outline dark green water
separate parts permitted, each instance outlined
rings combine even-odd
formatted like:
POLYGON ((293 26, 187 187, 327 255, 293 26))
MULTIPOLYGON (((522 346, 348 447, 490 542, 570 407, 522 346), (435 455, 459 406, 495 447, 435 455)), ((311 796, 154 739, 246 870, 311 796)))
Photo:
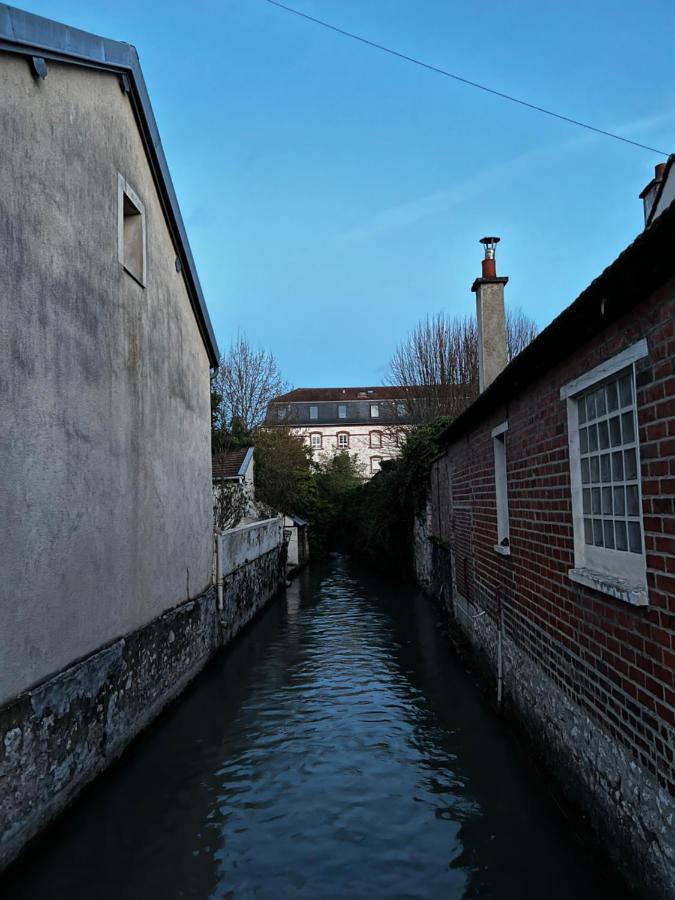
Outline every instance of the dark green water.
POLYGON ((94 900, 198 898, 458 898, 617 900, 621 893, 607 872, 588 859, 473 683, 451 654, 428 602, 409 587, 397 588, 340 557, 304 572, 126 754, 114 769, 92 786, 0 886, 2 900, 94 900))

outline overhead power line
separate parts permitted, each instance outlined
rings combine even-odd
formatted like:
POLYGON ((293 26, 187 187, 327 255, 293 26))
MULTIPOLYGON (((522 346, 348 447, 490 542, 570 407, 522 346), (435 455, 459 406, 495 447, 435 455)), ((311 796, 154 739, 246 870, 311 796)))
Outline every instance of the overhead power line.
POLYGON ((438 74, 506 100, 607 137, 617 140, 635 147, 667 157, 668 153, 564 115, 513 96, 476 82, 373 41, 343 29, 296 9, 275 0, 264 0, 269 4, 346 37, 438 74))

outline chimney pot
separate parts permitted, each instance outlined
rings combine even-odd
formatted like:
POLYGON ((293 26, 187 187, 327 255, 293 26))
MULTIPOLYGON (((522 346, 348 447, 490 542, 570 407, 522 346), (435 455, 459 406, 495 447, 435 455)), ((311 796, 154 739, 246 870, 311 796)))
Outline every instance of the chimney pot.
POLYGON ((655 180, 660 181, 662 180, 665 173, 666 163, 659 163, 655 165, 655 180))

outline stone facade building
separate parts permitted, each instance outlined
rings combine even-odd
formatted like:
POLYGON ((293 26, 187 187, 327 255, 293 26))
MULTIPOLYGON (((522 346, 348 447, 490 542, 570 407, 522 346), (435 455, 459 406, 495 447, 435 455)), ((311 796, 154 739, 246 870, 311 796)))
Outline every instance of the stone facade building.
POLYGON ((365 387, 361 388, 298 388, 276 398, 269 405, 265 423, 266 427, 287 427, 304 438, 316 459, 326 459, 343 450, 355 456, 362 474, 369 479, 378 471, 383 460, 394 458, 398 454, 400 438, 406 427, 414 424, 406 402, 404 389, 395 387, 365 387))
MULTIPOLYGON (((619 867, 648 897, 675 897, 675 241, 675 204, 670 204, 604 272, 508 366, 481 385, 482 394, 444 433, 444 451, 433 465, 428 517, 417 522, 417 564, 419 580, 445 603, 450 616, 482 658, 496 695, 526 728, 553 773, 583 809, 619 867)), ((473 286, 491 328, 503 314, 503 289, 493 264, 473 286)), ((664 184, 673 158, 659 174, 664 184)))

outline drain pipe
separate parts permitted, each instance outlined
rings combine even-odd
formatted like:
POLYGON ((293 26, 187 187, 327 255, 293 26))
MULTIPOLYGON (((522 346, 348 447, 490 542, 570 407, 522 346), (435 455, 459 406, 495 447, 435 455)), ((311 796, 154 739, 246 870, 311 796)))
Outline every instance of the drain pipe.
POLYGON ((503 683, 503 623, 502 600, 502 595, 501 590, 497 590, 497 624, 498 628, 497 641, 497 705, 500 710, 502 705, 503 683))
POLYGON ((217 597, 217 608, 219 612, 223 612, 223 559, 222 561, 223 550, 222 533, 216 533, 216 575, 217 597))

